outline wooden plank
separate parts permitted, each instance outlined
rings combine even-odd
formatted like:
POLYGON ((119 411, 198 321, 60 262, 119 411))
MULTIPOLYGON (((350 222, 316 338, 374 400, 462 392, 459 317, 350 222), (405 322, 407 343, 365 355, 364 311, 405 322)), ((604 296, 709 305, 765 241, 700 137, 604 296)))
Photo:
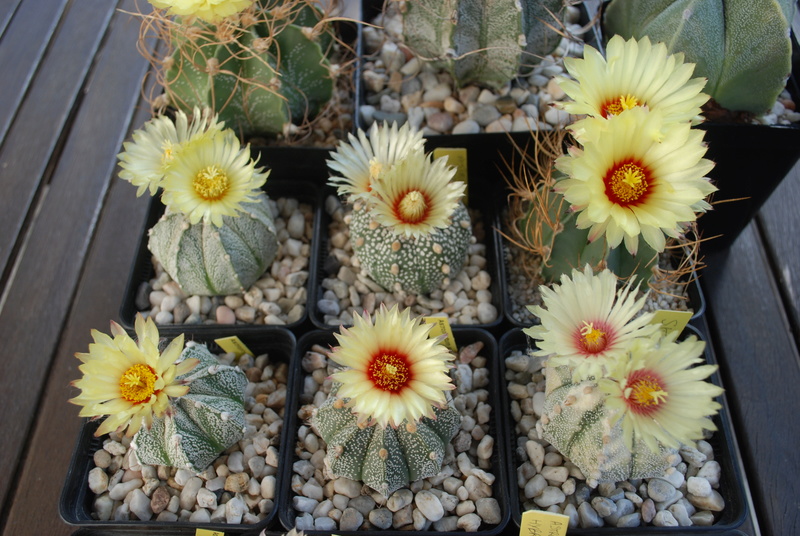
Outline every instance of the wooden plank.
MULTIPOLYGON (((134 45, 138 37, 138 24, 131 23, 128 15, 117 12, 93 72, 91 83, 86 92, 55 170, 48 191, 42 200, 7 292, 4 306, 0 314, 0 334, 4 355, 0 365, 0 429, 16 431, 0 435, 0 467, 15 467, 21 455, 27 435, 27 425, 37 413, 38 398, 78 282, 86 253, 116 166, 116 155, 127 132, 147 64, 134 45)), ((0 473, 0 504, 4 503, 11 481, 13 471, 0 473)), ((122 9, 134 9, 134 0, 124 1, 122 9)), ((123 279, 127 274, 115 274, 123 279)))
POLYGON ((800 163, 798 163, 786 177, 760 211, 759 217, 767 248, 770 254, 774 269, 777 273, 795 337, 800 337, 800 232, 800 210, 800 163))
POLYGON ((800 438, 795 423, 800 411, 800 400, 796 395, 800 374, 798 350, 789 329, 788 322, 755 225, 751 223, 728 251, 709 254, 703 277, 709 308, 708 314, 722 377, 725 385, 761 529, 766 534, 800 534, 800 482, 796 477, 796 446, 800 438))
POLYGON ((23 0, 13 15, 13 21, 4 32, 1 46, 3 52, 0 56, 0 91, 0 144, 5 137, 7 131, 34 75, 53 33, 57 27, 68 0, 23 0))
POLYGON ((7 0, 0 3, 0 39, 12 19, 17 8, 21 1, 22 0, 7 0))
MULTIPOLYGON (((41 63, 39 71, 26 99, 16 114, 17 118, 0 150, 0 182, 3 186, 3 194, 0 198, 0 241, 0 286, 7 275, 27 218, 32 217, 34 203, 47 179, 47 170, 54 153, 57 149, 69 117, 77 101, 91 64, 116 7, 117 0, 103 0, 88 2, 72 2, 65 16, 52 48, 41 63)), ((12 113, 13 108, 4 109, 2 89, 0 89, 0 113, 12 113)), ((8 77, 4 76, 0 78, 1 88, 8 77)), ((6 58, 12 54, 0 54, 0 58, 6 58)), ((7 50, 4 38, 2 51, 7 50)), ((5 102, 9 106, 15 106, 13 102, 5 102)))

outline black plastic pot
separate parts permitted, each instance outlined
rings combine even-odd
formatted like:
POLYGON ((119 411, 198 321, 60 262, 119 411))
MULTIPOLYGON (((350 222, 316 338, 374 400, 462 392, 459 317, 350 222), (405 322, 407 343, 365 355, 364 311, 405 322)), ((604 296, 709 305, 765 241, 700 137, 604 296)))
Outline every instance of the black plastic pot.
MULTIPOLYGON (((669 527, 642 526, 633 528, 604 527, 589 529, 569 529, 570 534, 591 536, 618 535, 655 535, 668 534, 703 535, 742 534, 735 530, 742 525, 748 515, 749 491, 743 484, 744 480, 741 457, 732 429, 727 403, 724 394, 717 399, 723 407, 713 420, 718 429, 709 441, 714 449, 714 459, 720 463, 721 469, 720 485, 718 490, 725 500, 725 508, 720 518, 711 526, 669 527)), ((533 343, 520 329, 516 328, 506 333, 500 340, 501 367, 505 378, 505 358, 514 350, 527 350, 533 343)), ((519 488, 516 481, 510 484, 512 519, 519 527, 522 514, 519 488)), ((714 353, 709 340, 695 326, 688 325, 683 335, 694 335, 706 342, 705 358, 709 364, 716 364, 714 353)), ((516 453, 517 436, 514 425, 510 425, 509 434, 512 439, 512 454, 509 458, 509 474, 516 475, 517 468, 521 462, 516 453)), ((510 412, 510 399, 507 389, 503 388, 504 407, 510 412)), ((721 386, 719 374, 714 372, 709 381, 721 386)))
MULTIPOLYGON (((296 199, 301 203, 310 205, 314 214, 314 235, 316 235, 322 212, 322 207, 320 194, 321 186, 326 177, 324 164, 321 168, 313 162, 301 167, 292 177, 281 177, 277 169, 289 169, 292 154, 283 151, 274 153, 270 161, 273 166, 279 166, 270 175, 264 189, 271 199, 282 197, 290 197, 296 199)), ((158 198, 152 197, 151 202, 136 256, 120 309, 120 322, 128 331, 132 331, 137 312, 136 295, 141 284, 150 280, 155 272, 152 262, 152 256, 147 246, 148 240, 148 231, 158 220, 164 212, 165 207, 158 198)), ((175 324, 159 325, 159 332, 164 336, 175 336, 183 332, 202 333, 220 330, 241 333, 255 333, 281 327, 298 330, 308 319, 308 298, 307 296, 306 312, 298 321, 282 326, 273 326, 237 323, 232 325, 208 324, 175 324)), ((310 268, 316 265, 316 246, 312 241, 310 245, 309 274, 305 286, 309 298, 314 284, 314 270, 310 268)))
MULTIPOLYGON (((476 324, 471 327, 493 329, 500 325, 504 317, 503 308, 502 289, 500 281, 501 273, 499 246, 495 239, 494 229, 497 225, 497 220, 494 209, 492 192, 488 191, 484 182, 476 182, 470 179, 469 184, 469 192, 468 207, 475 210, 480 216, 484 232, 484 237, 482 241, 486 247, 486 257, 487 263, 485 269, 492 278, 490 289, 492 296, 492 303, 497 311, 497 317, 495 321, 485 324, 476 324)), ((324 314, 319 310, 317 303, 323 294, 322 281, 327 277, 337 275, 326 273, 325 264, 330 251, 330 237, 328 229, 331 219, 330 215, 323 209, 320 224, 316 229, 318 233, 313 240, 317 254, 316 261, 316 272, 313 281, 314 285, 309 296, 309 316, 314 326, 319 329, 333 330, 338 329, 338 325, 325 324, 324 314)), ((328 188, 326 195, 336 195, 334 188, 328 188)))
MULTIPOLYGON (((493 496, 499 503, 503 517, 501 522, 494 526, 481 526, 476 534, 483 536, 492 536, 505 533, 510 516, 510 511, 507 466, 507 460, 510 453, 507 438, 506 412, 496 409, 501 407, 501 392, 502 377, 500 373, 496 339, 484 329, 462 327, 453 329, 456 345, 460 347, 480 341, 485 345, 479 354, 487 359, 491 377, 488 389, 493 411, 490 426, 490 435, 496 440, 492 460, 492 470, 496 478, 493 488, 493 496)), ((306 372, 301 368, 301 358, 315 343, 324 347, 335 345, 336 341, 331 331, 310 331, 298 340, 295 362, 290 379, 292 392, 301 393, 306 372)), ((287 530, 295 526, 296 513, 292 505, 292 497, 296 495, 291 488, 293 464, 297 459, 292 448, 282 450, 284 455, 279 495, 286 500, 281 506, 279 517, 282 524, 287 530)), ((297 413, 301 403, 298 396, 287 403, 287 411, 289 418, 284 428, 286 442, 293 445, 296 439, 299 425, 297 413)), ((414 533, 426 536, 463 534, 460 532, 445 532, 423 531, 414 533)), ((391 536, 401 536, 409 532, 405 530, 383 530, 379 533, 391 536)), ((333 531, 340 536, 356 536, 369 533, 356 531, 333 531)), ((303 531, 309 536, 328 536, 327 532, 313 531, 303 531)))
MULTIPOLYGON (((167 535, 178 534, 194 534, 197 529, 215 530, 225 534, 257 533, 262 530, 275 528, 282 495, 276 494, 274 508, 262 522, 256 525, 214 523, 202 524, 179 521, 174 522, 154 521, 102 521, 92 518, 92 506, 95 496, 87 485, 88 474, 94 466, 93 458, 95 451, 101 449, 106 436, 95 437, 94 433, 99 426, 99 422, 86 420, 81 431, 68 469, 65 483, 59 502, 59 512, 63 520, 68 524, 83 527, 85 535, 127 532, 155 532, 167 535)), ((240 338, 245 345, 257 355, 268 353, 270 362, 290 364, 296 349, 296 338, 289 330, 281 328, 265 333, 239 333, 240 338)), ((196 341, 207 344, 210 351, 221 352, 213 339, 231 335, 229 331, 207 330, 190 338, 196 341)), ((286 437, 282 435, 280 450, 291 449, 291 444, 286 445, 286 437)), ((280 469, 276 475, 278 490, 282 476, 280 469)), ((290 403, 292 390, 287 390, 287 410, 290 403)), ((287 388, 291 388, 291 377, 287 388)))

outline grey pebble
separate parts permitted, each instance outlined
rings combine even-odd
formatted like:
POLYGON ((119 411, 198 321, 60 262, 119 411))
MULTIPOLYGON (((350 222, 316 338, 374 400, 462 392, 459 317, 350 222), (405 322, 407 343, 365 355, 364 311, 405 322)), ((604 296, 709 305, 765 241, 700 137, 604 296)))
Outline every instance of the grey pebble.
POLYGON ((341 519, 339 521, 339 529, 343 531, 355 531, 360 527, 364 519, 362 513, 351 507, 347 507, 342 513, 341 519))

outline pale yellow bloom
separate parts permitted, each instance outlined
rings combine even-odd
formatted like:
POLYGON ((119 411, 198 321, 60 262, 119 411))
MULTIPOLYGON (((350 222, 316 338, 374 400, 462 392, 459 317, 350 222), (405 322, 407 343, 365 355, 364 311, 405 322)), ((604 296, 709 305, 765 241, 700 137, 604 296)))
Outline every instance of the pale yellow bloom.
POLYGON ((239 141, 232 130, 228 129, 214 136, 208 136, 197 140, 183 149, 168 170, 162 184, 164 192, 162 198, 163 202, 171 209, 185 213, 192 224, 198 223, 201 219, 212 222, 215 226, 221 226, 223 216, 236 216, 241 209, 241 203, 255 202, 260 187, 265 184, 269 172, 263 173, 261 168, 255 168, 255 162, 251 159, 249 146, 242 148, 239 141))
POLYGON ((150 195, 154 195, 160 186, 164 176, 181 149, 201 137, 214 135, 224 128, 223 124, 217 121, 217 117, 208 109, 202 110, 195 108, 190 123, 184 111, 176 111, 174 123, 168 116, 159 116, 150 120, 132 134, 132 142, 123 143, 124 152, 118 154, 119 164, 122 169, 119 173, 120 177, 138 187, 137 196, 141 196, 149 187, 150 195))
POLYGON ((388 310, 383 304, 373 319, 365 312, 363 317, 355 315, 353 328, 341 328, 341 334, 335 334, 339 345, 333 349, 330 359, 347 368, 332 375, 332 380, 342 383, 338 393, 357 416, 358 422, 396 427, 404 423, 413 424, 423 417, 434 418, 433 406, 443 408, 447 402, 444 392, 455 388, 448 373, 449 363, 455 358, 438 340, 427 338, 433 324, 424 324, 418 319, 411 319, 409 309, 399 312, 397 305, 388 310))
POLYGON ((640 236, 657 252, 665 250, 666 236, 679 238, 685 229, 683 224, 696 220, 696 212, 704 212, 711 207, 704 199, 716 190, 706 175, 713 167, 713 162, 703 158, 706 152, 702 130, 692 129, 688 123, 665 123, 660 113, 637 107, 605 119, 587 118, 568 127, 582 132, 583 149, 575 147, 556 161, 556 167, 569 177, 557 183, 555 187, 579 214, 575 222, 580 229, 590 228, 589 238, 591 242, 604 235, 610 247, 616 247, 624 240, 626 248, 634 255, 637 250, 640 236))
POLYGON ((599 381, 598 385, 605 394, 607 406, 618 411, 615 420, 621 420, 626 443, 631 449, 635 440, 643 440, 653 452, 658 452, 658 444, 677 449, 681 444, 692 445, 694 441, 703 438, 704 430, 717 430, 710 418, 722 407, 712 399, 723 393, 722 388, 704 380, 718 368, 714 365, 696 365, 704 362, 702 355, 705 343, 692 336, 679 343, 675 342, 676 333, 658 341, 644 338, 634 342, 629 349, 629 358, 617 361, 611 369, 607 377, 599 381))
POLYGON ((374 183, 391 170, 393 166, 410 155, 424 152, 424 142, 421 131, 414 131, 406 124, 398 129, 396 122, 391 125, 373 123, 368 136, 360 129, 357 137, 349 133, 349 142, 341 141, 336 151, 330 153, 332 159, 327 162, 330 169, 341 174, 341 178, 334 176, 329 179, 329 183, 337 188, 340 195, 349 197, 350 201, 369 198, 374 183))
POLYGON ((82 391, 69 402, 82 406, 80 417, 95 417, 109 415, 96 431, 97 436, 117 430, 121 431, 127 427, 127 435, 132 436, 143 426, 150 428, 154 417, 161 417, 168 408, 170 397, 180 397, 188 392, 189 386, 175 379, 189 371, 197 365, 197 359, 187 359, 176 364, 183 350, 184 340, 183 334, 174 339, 161 354, 158 349, 159 335, 154 322, 149 318, 145 321, 140 314, 136 316, 135 329, 138 341, 134 341, 117 323, 111 321, 111 331, 113 338, 96 330, 91 331, 94 342, 89 345, 89 353, 76 353, 76 357, 83 362, 78 368, 83 374, 82 378, 71 383, 82 391))
POLYGON ((548 366, 574 366, 573 376, 577 381, 590 376, 598 377, 603 376, 615 359, 624 356, 631 341, 639 337, 648 337, 655 333, 659 326, 651 324, 653 313, 639 314, 644 304, 645 295, 636 301, 633 280, 617 291, 617 277, 608 268, 595 275, 588 264, 582 272, 573 268, 571 277, 562 274, 560 285, 556 284, 552 289, 542 285, 540 289, 544 307, 538 306, 529 307, 530 311, 540 319, 541 324, 522 330, 534 339, 538 348, 534 355, 547 357, 548 366))
POLYGON ((372 196, 370 204, 371 214, 378 223, 393 230, 394 233, 409 236, 421 236, 448 226, 452 215, 462 198, 466 187, 464 181, 451 181, 456 171, 453 167, 447 166, 447 158, 440 158, 432 161, 429 157, 421 153, 412 153, 396 164, 380 180, 373 183, 372 196))
POLYGON ((212 23, 216 23, 229 16, 243 11, 252 5, 255 0, 147 0, 156 8, 168 10, 168 15, 189 16, 195 16, 208 22, 212 23))
POLYGON ((572 114, 599 117, 608 117, 634 107, 647 107, 661 112, 667 122, 678 121, 689 121, 700 115, 702 106, 710 97, 702 92, 707 80, 703 78, 691 78, 695 64, 683 63, 683 53, 669 55, 663 42, 652 45, 647 36, 637 42, 634 38, 627 41, 615 34, 608 42, 605 59, 595 48, 585 46, 583 59, 565 58, 565 68, 576 80, 561 77, 556 79, 561 88, 574 102, 561 102, 556 104, 572 114))

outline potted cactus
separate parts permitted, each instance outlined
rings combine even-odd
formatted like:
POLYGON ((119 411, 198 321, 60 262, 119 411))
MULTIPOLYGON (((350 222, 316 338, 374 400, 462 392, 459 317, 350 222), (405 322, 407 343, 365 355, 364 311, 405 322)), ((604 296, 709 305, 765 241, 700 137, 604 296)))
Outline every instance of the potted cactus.
MULTIPOLYGON (((340 220, 347 237, 330 241, 351 245, 353 259, 344 259, 349 280, 359 279, 359 287, 368 286, 364 296, 373 293, 373 310, 377 301, 425 307, 428 314, 445 310, 444 295, 462 296, 462 308, 471 305, 476 315, 478 308, 486 313, 479 315, 485 324, 495 322, 498 315, 490 294, 491 276, 484 263, 466 265, 478 252, 485 251, 474 235, 470 213, 462 200, 466 187, 465 181, 452 180, 456 170, 444 158, 434 159, 423 151, 421 133, 406 126, 373 124, 368 137, 362 130, 331 153, 330 169, 340 174, 329 179, 348 208, 340 210, 340 220), (478 300, 478 290, 484 291, 478 300)), ((359 303, 350 298, 351 315, 358 312, 359 303)), ((462 312, 451 306, 450 317, 458 319, 462 312)), ((330 288, 333 284, 323 280, 321 284, 330 288)))
POLYGON ((682 53, 686 60, 695 64, 695 75, 708 78, 705 91, 712 97, 703 109, 706 122, 698 127, 705 130, 709 146, 709 158, 717 162, 711 177, 720 187, 719 195, 715 196, 715 210, 698 222, 704 236, 722 236, 708 244, 719 249, 731 244, 800 157, 800 128, 796 125, 800 116, 794 112, 795 101, 800 97, 794 80, 789 78, 793 68, 792 56, 798 49, 791 35, 791 24, 796 3, 790 0, 769 0, 750 2, 717 0, 706 2, 683 0, 675 2, 638 2, 626 0, 613 0, 607 4, 603 17, 603 28, 606 36, 620 35, 626 38, 649 36, 651 40, 667 43, 670 53, 682 53))
POLYGON ((692 78, 692 65, 683 63, 678 55, 670 55, 663 44, 651 44, 649 39, 623 41, 618 35, 609 41, 606 61, 593 47, 586 46, 584 59, 566 59, 565 64, 573 78, 562 77, 555 80, 572 100, 559 105, 569 113, 586 117, 566 127, 575 143, 564 155, 565 133, 556 132, 535 138, 533 155, 521 154, 519 167, 509 166, 510 198, 506 229, 509 243, 534 259, 535 264, 524 266, 532 285, 555 282, 571 270, 588 264, 597 269, 608 268, 621 279, 635 278, 637 286, 672 294, 677 283, 696 266, 697 241, 692 239, 697 216, 710 208, 706 198, 716 190, 706 176, 714 164, 704 156, 703 132, 691 129, 691 122, 709 96, 702 93, 703 79, 692 78), (664 253, 668 250, 686 252, 687 257, 670 266, 664 266, 664 253))

